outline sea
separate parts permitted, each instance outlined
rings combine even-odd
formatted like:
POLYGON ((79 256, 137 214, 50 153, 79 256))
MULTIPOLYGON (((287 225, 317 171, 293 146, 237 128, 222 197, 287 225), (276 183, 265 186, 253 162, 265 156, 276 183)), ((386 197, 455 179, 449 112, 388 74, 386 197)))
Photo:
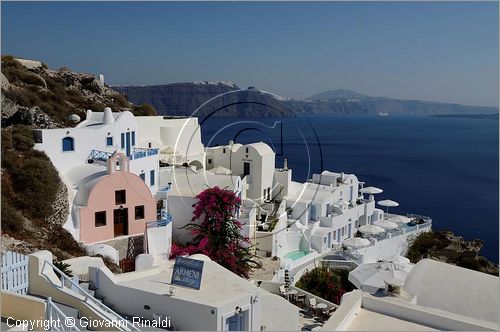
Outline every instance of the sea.
POLYGON ((382 116, 374 115, 300 115, 289 118, 250 118, 216 117, 198 118, 202 128, 202 142, 208 146, 228 144, 229 140, 244 144, 259 141, 267 142, 276 153, 276 167, 282 167, 285 157, 292 172, 293 180, 303 182, 324 170, 354 174, 368 186, 374 186, 384 190, 376 196, 376 200, 390 199, 399 202, 399 207, 390 208, 389 212, 404 214, 410 213, 431 216, 434 230, 450 230, 467 240, 480 239, 484 241, 484 246, 480 254, 497 263, 499 250, 499 132, 498 119, 486 119, 399 115, 382 116))

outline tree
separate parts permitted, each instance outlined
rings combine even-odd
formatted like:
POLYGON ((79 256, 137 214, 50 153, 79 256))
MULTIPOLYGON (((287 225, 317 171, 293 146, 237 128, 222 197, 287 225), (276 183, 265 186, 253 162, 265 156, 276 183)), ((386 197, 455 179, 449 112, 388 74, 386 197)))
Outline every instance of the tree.
POLYGON ((343 294, 354 289, 354 287, 348 280, 348 270, 335 269, 331 270, 327 267, 321 266, 305 273, 296 284, 296 287, 303 289, 328 301, 339 304, 343 294))
POLYGON ((248 278, 252 268, 260 267, 260 264, 255 260, 256 256, 252 253, 249 238, 241 234, 242 223, 235 219, 235 215, 240 203, 240 198, 235 195, 233 191, 222 189, 216 186, 205 190, 196 196, 197 202, 193 205, 194 209, 192 223, 185 226, 194 236, 193 240, 185 246, 173 244, 171 258, 175 257, 179 255, 199 253, 205 254, 213 260, 241 277, 248 278), (193 223, 197 220, 202 221, 199 223, 193 223))

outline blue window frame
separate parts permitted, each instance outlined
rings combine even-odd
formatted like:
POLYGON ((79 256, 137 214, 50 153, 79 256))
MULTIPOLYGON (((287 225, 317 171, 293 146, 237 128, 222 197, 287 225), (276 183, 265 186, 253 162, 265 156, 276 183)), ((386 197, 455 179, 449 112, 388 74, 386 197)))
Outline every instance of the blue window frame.
POLYGON ((125 147, 125 134, 123 133, 121 133, 121 149, 124 149, 125 147))
POLYGON ((140 177, 144 182, 145 180, 145 173, 141 173, 140 176, 140 177))
POLYGON ((155 185, 155 172, 156 171, 152 170, 150 172, 150 185, 153 186, 155 185))
POLYGON ((64 137, 62 141, 62 145, 63 151, 74 151, 74 139, 71 137, 64 137))
POLYGON ((135 146, 135 131, 132 131, 131 134, 131 142, 132 146, 135 146))
POLYGON ((113 137, 106 137, 106 145, 108 146, 112 146, 113 144, 113 137))

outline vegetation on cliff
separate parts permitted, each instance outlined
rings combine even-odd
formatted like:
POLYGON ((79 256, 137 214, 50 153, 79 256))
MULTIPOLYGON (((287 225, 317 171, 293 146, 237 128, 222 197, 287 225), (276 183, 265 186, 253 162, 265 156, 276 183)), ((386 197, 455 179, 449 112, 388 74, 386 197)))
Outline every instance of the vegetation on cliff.
POLYGON ((412 263, 417 263, 420 259, 429 258, 470 269, 495 275, 499 274, 498 264, 494 264, 484 257, 479 255, 479 253, 483 245, 482 240, 465 241, 462 237, 455 236, 451 231, 430 231, 419 235, 413 240, 408 249, 407 256, 412 263))
POLYGON ((336 304, 339 304, 343 294, 352 291, 355 287, 348 279, 349 270, 340 269, 330 269, 327 267, 321 266, 305 273, 302 276, 295 285, 297 287, 336 304))

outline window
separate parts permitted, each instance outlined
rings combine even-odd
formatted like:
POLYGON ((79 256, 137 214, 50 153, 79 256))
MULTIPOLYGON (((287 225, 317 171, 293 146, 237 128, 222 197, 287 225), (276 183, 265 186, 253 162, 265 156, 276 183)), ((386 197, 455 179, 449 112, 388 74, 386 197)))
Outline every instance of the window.
POLYGON ((212 159, 208 159, 208 163, 211 164, 212 164, 212 159))
POLYGON ((121 133, 121 149, 124 149, 125 147, 125 134, 123 133, 121 133))
POLYGON ((95 227, 99 227, 106 226, 106 211, 98 211, 100 212, 95 212, 95 227))
POLYGON ((223 148, 223 152, 225 155, 226 151, 226 148, 223 148))
POLYGON ((135 131, 132 131, 131 134, 131 142, 132 146, 135 146, 135 131))
POLYGON ((249 152, 249 148, 247 146, 246 151, 247 155, 249 152))
POLYGON ((145 183, 145 173, 141 173, 140 176, 140 177, 145 183))
POLYGON ((126 204, 126 190, 118 190, 116 191, 115 192, 115 204, 118 205, 122 204, 126 204))
POLYGON ((148 148, 151 148, 152 147, 152 143, 150 141, 148 144, 148 148))
POLYGON ((74 151, 74 139, 71 137, 64 137, 62 141, 62 145, 63 151, 74 151))
POLYGON ((244 176, 249 175, 250 173, 250 163, 246 162, 244 162, 244 173, 243 171, 244 176))
POLYGON ((144 212, 144 205, 140 205, 142 206, 136 206, 135 209, 135 220, 145 219, 144 212))
POLYGON ((155 185, 155 172, 156 171, 152 170, 150 172, 150 185, 153 186, 155 185))
POLYGON ((113 144, 113 137, 107 137, 106 140, 106 145, 108 146, 112 146, 113 144))

